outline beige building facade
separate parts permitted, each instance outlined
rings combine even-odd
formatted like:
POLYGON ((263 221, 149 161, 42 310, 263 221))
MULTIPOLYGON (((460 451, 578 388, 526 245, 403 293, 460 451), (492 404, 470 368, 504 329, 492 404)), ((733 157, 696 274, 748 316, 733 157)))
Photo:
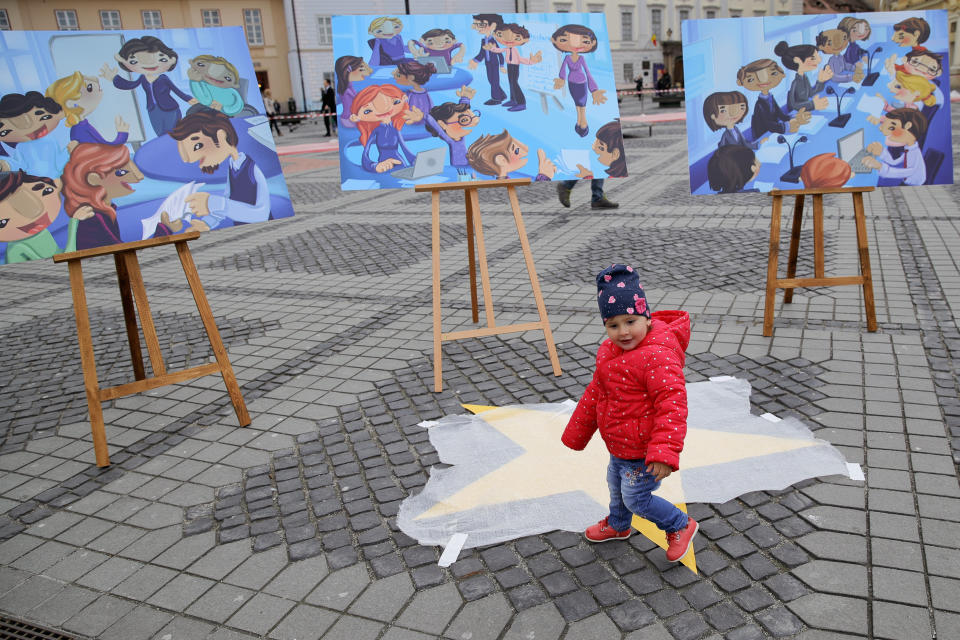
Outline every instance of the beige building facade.
POLYGON ((143 2, 90 0, 0 0, 0 29, 27 30, 95 30, 184 28, 212 26, 243 26, 260 88, 271 88, 274 98, 283 101, 293 94, 287 57, 289 47, 282 0, 269 0, 257 2, 246 0, 189 1, 175 0, 147 0, 143 2))

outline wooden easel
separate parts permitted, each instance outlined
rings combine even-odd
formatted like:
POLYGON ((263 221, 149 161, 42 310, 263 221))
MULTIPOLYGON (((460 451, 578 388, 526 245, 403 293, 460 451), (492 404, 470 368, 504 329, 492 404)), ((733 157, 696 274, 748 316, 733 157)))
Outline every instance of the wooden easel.
POLYGON ((781 190, 770 191, 773 197, 763 330, 763 335, 769 337, 773 330, 776 288, 785 288, 784 303, 791 303, 794 288, 803 287, 862 285, 868 331, 873 332, 877 330, 873 289, 863 202, 863 193, 873 191, 875 187, 852 187, 848 188, 781 190), (824 277, 823 195, 847 193, 852 194, 859 258, 860 276, 824 277), (798 255, 803 206, 805 195, 813 195, 814 278, 795 278, 798 255), (795 201, 789 255, 786 278, 778 278, 778 260, 783 196, 795 195, 795 201))
POLYGON ((529 184, 532 180, 526 178, 417 185, 415 192, 431 192, 432 203, 433 326, 434 354, 434 387, 436 392, 442 391, 442 342, 532 330, 543 330, 554 375, 561 375, 560 365, 523 221, 516 192, 516 186, 529 184), (478 200, 478 189, 506 187, 517 229, 540 320, 536 322, 497 326, 495 321, 490 280, 486 256, 481 216, 478 200), (483 292, 486 327, 461 331, 442 333, 441 321, 440 248, 440 210, 439 199, 441 191, 464 191, 472 313, 473 323, 479 323, 479 311, 476 278, 476 261, 479 265, 483 292), (476 253, 473 245, 476 238, 476 253))
POLYGON ((202 286, 187 242, 199 237, 199 231, 55 255, 53 262, 67 262, 69 271, 92 435, 97 467, 110 465, 101 402, 220 372, 241 426, 250 425, 250 418, 202 286), (175 246, 217 361, 172 373, 167 373, 149 305, 137 255, 138 250, 171 244, 175 246), (135 381, 127 384, 101 389, 98 380, 81 264, 82 259, 113 254, 115 262, 135 381), (153 377, 146 376, 137 326, 139 316, 152 368, 153 377))

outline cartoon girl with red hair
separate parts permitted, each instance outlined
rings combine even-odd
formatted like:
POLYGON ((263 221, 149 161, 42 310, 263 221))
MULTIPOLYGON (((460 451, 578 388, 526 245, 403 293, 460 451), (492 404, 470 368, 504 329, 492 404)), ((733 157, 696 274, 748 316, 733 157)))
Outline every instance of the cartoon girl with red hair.
MULTIPOLYGON (((135 192, 130 185, 141 181, 145 177, 134 163, 126 146, 88 143, 81 143, 74 148, 63 170, 62 180, 63 184, 64 210, 71 218, 92 208, 94 213, 79 222, 75 247, 80 250, 104 246, 123 242, 117 218, 117 208, 112 200, 135 192)), ((162 223, 157 226, 156 236, 172 235, 169 227, 162 223)))
POLYGON ((360 143, 364 146, 361 163, 363 169, 369 172, 384 173, 399 165, 411 166, 415 160, 415 154, 410 151, 403 138, 401 130, 404 125, 420 121, 423 117, 423 113, 415 107, 409 107, 406 94, 394 85, 371 85, 361 90, 356 96, 351 106, 350 122, 355 123, 360 132, 360 143), (371 148, 375 145, 378 151, 377 161, 371 160, 371 148))

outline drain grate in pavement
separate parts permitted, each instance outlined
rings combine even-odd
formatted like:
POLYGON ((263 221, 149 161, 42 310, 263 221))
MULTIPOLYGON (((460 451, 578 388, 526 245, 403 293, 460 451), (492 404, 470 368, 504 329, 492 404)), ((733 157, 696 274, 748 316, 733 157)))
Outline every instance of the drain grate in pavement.
POLYGON ((0 616, 0 638, 12 640, 76 640, 75 636, 68 636, 56 631, 41 627, 19 620, 0 616))

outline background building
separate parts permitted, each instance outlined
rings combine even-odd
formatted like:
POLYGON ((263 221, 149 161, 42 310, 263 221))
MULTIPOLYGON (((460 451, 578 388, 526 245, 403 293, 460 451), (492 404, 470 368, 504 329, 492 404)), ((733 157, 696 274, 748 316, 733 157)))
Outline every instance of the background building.
POLYGON ((271 88, 274 98, 284 102, 292 95, 288 58, 289 47, 282 0, 267 0, 257 3, 241 0, 219 0, 212 2, 205 0, 144 0, 140 2, 106 2, 102 0, 44 0, 39 2, 26 0, 0 0, 0 30, 82 30, 149 29, 222 26, 244 26, 258 84, 262 89, 271 88))

